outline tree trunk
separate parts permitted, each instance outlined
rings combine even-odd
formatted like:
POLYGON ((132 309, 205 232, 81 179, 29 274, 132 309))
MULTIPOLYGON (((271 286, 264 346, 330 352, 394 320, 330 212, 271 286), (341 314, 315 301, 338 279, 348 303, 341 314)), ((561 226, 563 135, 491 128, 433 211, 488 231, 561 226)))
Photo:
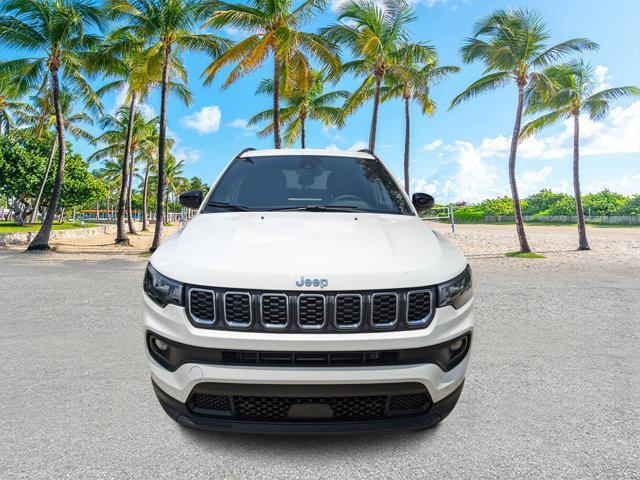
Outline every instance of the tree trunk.
POLYGON ((369 144, 369 150, 373 153, 375 150, 376 135, 377 125, 378 109, 380 101, 381 85, 382 76, 376 74, 375 81, 375 88, 373 109, 370 129, 369 144))
POLYGON ((301 148, 304 149, 306 148, 306 133, 305 126, 306 116, 302 114, 301 119, 301 148))
POLYGON ((57 67, 52 67, 50 70, 55 113, 58 149, 58 162, 55 180, 47 212, 43 220, 41 227, 27 249, 31 251, 36 250, 48 250, 50 237, 55 215, 60 197, 61 193, 65 164, 65 150, 64 121, 60 99, 60 93, 57 67))
POLYGON ((410 184, 410 174, 409 170, 410 162, 410 109, 409 98, 405 98, 405 134, 404 157, 404 187, 407 194, 409 194, 410 184))
POLYGON ((156 210, 156 220, 153 241, 149 251, 154 252, 159 246, 161 241, 163 224, 164 201, 165 181, 165 165, 166 131, 166 113, 167 91, 168 72, 170 59, 171 45, 165 47, 162 76, 161 93, 161 104, 159 134, 158 157, 158 178, 156 210))
POLYGON ((134 151, 132 150, 130 154, 130 172, 128 181, 127 196, 127 217, 129 233, 136 235, 137 233, 134 224, 134 218, 132 210, 132 189, 134 172, 135 164, 135 160, 134 151))
POLYGON ((148 186, 149 164, 149 159, 147 161, 143 183, 143 206, 142 227, 142 231, 148 231, 148 221, 147 216, 148 218, 147 194, 148 186))
POLYGON ((165 208, 164 223, 168 224, 169 222, 169 193, 170 192, 166 191, 165 198, 165 208))
POLYGON ((508 168, 510 185, 514 207, 515 221, 520 247, 520 252, 526 253, 531 251, 530 247, 527 240, 523 221, 515 174, 515 168, 517 148, 520 132, 524 98, 524 84, 518 84, 518 103, 510 150, 508 168))
POLYGON ((590 248, 587 237, 583 206, 582 204, 579 174, 579 112, 573 114, 574 120, 573 171, 573 179, 574 193, 576 201, 576 207, 578 223, 579 245, 577 250, 590 250, 590 248))
POLYGON ((133 124, 138 100, 138 96, 137 92, 132 92, 127 129, 123 158, 120 189, 117 206, 116 220, 117 228, 117 232, 115 244, 126 245, 130 244, 125 228, 125 209, 127 188, 129 180, 129 160, 133 131, 133 124))
POLYGON ((53 162, 53 158, 56 150, 57 140, 57 135, 53 140, 50 153, 47 164, 40 187, 34 206, 33 211, 30 216, 29 223, 35 223, 40 206, 40 204, 45 187, 48 176, 53 162))
POLYGON ((273 121, 274 145, 276 149, 280 149, 281 147, 280 115, 279 108, 280 72, 280 63, 275 53, 274 56, 274 62, 273 85, 273 121))

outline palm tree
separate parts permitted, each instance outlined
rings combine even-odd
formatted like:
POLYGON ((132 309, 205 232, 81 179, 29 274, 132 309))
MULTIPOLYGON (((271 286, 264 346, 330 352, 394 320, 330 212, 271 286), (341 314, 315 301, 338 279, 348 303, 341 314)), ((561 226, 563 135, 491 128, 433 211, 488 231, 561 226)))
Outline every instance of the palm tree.
MULTIPOLYGON (((156 157, 159 134, 157 124, 153 124, 153 129, 144 136, 139 149, 138 161, 144 161, 145 165, 145 170, 142 181, 143 206, 142 225, 142 231, 148 231, 148 196, 149 178, 151 173, 156 171, 156 157)), ((173 145, 173 141, 167 140, 170 147, 173 145)))
MULTIPOLYGON (((95 138, 89 131, 85 129, 83 124, 94 125, 94 117, 83 111, 73 112, 74 102, 74 94, 71 89, 63 85, 60 90, 60 103, 65 131, 68 131, 75 139, 83 139, 91 144, 95 144, 95 138)), ((53 105, 53 94, 50 89, 46 88, 41 95, 36 96, 33 102, 35 106, 33 113, 23 114, 24 123, 30 124, 29 129, 35 137, 39 137, 46 131, 54 129, 56 125, 56 117, 53 105)), ((57 145, 57 136, 54 135, 46 167, 29 221, 29 223, 35 223, 40 207, 42 197, 51 168, 57 145)))
MULTIPOLYGON (((95 64, 101 68, 105 74, 117 77, 97 91, 99 95, 116 90, 126 90, 126 100, 129 105, 128 123, 122 162, 123 176, 117 207, 117 232, 115 244, 128 245, 129 241, 124 225, 125 202, 127 205, 127 218, 129 233, 136 234, 132 219, 130 202, 131 192, 131 179, 133 168, 132 137, 133 122, 139 103, 144 100, 161 80, 163 57, 161 49, 147 47, 144 38, 138 38, 129 31, 118 30, 107 38, 105 43, 95 55, 95 64)), ((186 82, 186 74, 178 58, 173 55, 169 74, 168 89, 179 97, 187 104, 191 104, 191 93, 183 82, 186 82)))
POLYGON ((6 134, 14 127, 16 122, 23 123, 25 117, 35 113, 35 109, 29 104, 20 100, 27 92, 27 86, 16 81, 13 74, 7 71, 0 71, 0 134, 6 134))
POLYGON ((99 99, 81 72, 85 64, 84 53, 98 44, 100 40, 99 36, 89 32, 97 30, 102 31, 105 25, 103 11, 90 0, 5 0, 0 7, 0 47, 37 52, 40 56, 22 59, 25 63, 19 73, 25 84, 40 84, 40 89, 50 83, 55 113, 58 150, 58 162, 56 176, 47 213, 37 234, 29 245, 27 250, 40 250, 49 248, 50 235, 61 192, 65 165, 65 126, 60 97, 60 81, 62 77, 73 90, 76 96, 84 99, 87 108, 100 109, 99 99))
POLYGON ((312 57, 335 76, 340 72, 340 63, 335 46, 322 36, 301 31, 300 26, 311 17, 322 10, 327 0, 307 0, 294 9, 292 0, 250 0, 245 3, 214 2, 215 8, 206 24, 217 28, 230 27, 249 32, 247 37, 235 44, 211 63, 204 72, 206 85, 211 82, 224 65, 235 64, 223 85, 224 89, 238 79, 258 69, 265 61, 269 55, 273 55, 273 105, 272 109, 274 142, 275 148, 281 148, 280 109, 281 79, 283 80, 285 93, 291 91, 293 83, 311 83, 311 69, 308 58, 312 57))
MULTIPOLYGON (((111 158, 122 156, 122 161, 120 165, 122 171, 119 177, 121 179, 118 209, 126 204, 127 220, 129 224, 129 233, 135 234, 136 230, 132 226, 133 220, 131 202, 133 183, 133 176, 135 172, 136 153, 143 147, 148 151, 150 141, 157 148, 158 137, 154 134, 158 120, 157 118, 147 120, 141 112, 135 112, 133 121, 129 118, 131 110, 130 106, 122 106, 116 114, 107 116, 102 123, 103 129, 107 129, 97 138, 97 141, 106 145, 89 156, 89 160, 111 158), (130 159, 123 153, 128 147, 130 151, 130 159), (130 163, 127 169, 123 166, 124 162, 130 163)), ((125 233, 126 241, 116 239, 116 243, 127 244, 128 240, 125 233)), ((173 140, 167 139, 168 146, 173 145, 173 140)))
POLYGON ((393 54, 391 64, 387 71, 381 97, 382 102, 392 99, 400 99, 404 102, 405 124, 404 167, 404 183, 405 191, 409 194, 410 179, 410 101, 415 100, 424 115, 432 116, 436 109, 436 105, 430 96, 430 88, 438 81, 449 74, 457 72, 461 69, 455 66, 438 66, 434 51, 426 45, 418 43, 419 44, 404 44, 393 54), (425 57, 428 61, 424 62, 425 57))
POLYGON ((598 44, 584 38, 574 38, 549 47, 544 44, 550 37, 543 20, 537 13, 526 9, 506 10, 500 9, 481 19, 475 27, 472 37, 467 39, 461 49, 463 61, 469 63, 479 60, 485 64, 487 74, 470 85, 451 102, 451 108, 468 99, 498 87, 506 85, 512 81, 516 84, 518 92, 517 106, 509 157, 508 170, 518 236, 521 252, 531 252, 525 233, 515 175, 515 167, 517 148, 523 110, 525 88, 529 81, 540 75, 536 70, 544 67, 568 53, 598 49, 598 44))
POLYGON ((162 233, 162 219, 164 207, 164 187, 166 148, 166 114, 170 77, 172 69, 183 70, 180 54, 185 51, 201 51, 218 58, 226 49, 228 44, 222 37, 207 33, 195 33, 204 17, 205 13, 201 2, 197 0, 110 0, 109 5, 110 14, 119 21, 123 21, 125 25, 112 34, 115 38, 128 32, 135 38, 142 38, 146 40, 148 50, 160 52, 162 56, 161 82, 161 101, 159 123, 158 162, 158 187, 156 209, 156 222, 153 240, 150 251, 155 251, 160 244, 162 233))
MULTIPOLYGON (((175 194, 188 186, 188 180, 183 176, 184 160, 179 160, 170 152, 168 151, 166 165, 165 186, 164 190, 165 194, 164 204, 166 208, 165 208, 163 217, 166 224, 168 223, 169 203, 170 196, 175 194)), ((149 181, 152 184, 157 185, 158 179, 157 173, 150 176, 149 181)))
POLYGON ((574 128, 573 141, 573 182, 578 222, 579 245, 578 250, 590 250, 587 237, 580 189, 579 168, 579 134, 580 114, 585 112, 594 120, 603 119, 609 110, 610 102, 626 96, 640 96, 640 88, 633 86, 617 87, 596 91, 597 83, 593 69, 583 60, 546 67, 537 78, 530 83, 525 93, 526 107, 526 114, 544 114, 523 126, 519 138, 523 139, 548 126, 565 119, 572 119, 574 128))
MULTIPOLYGON (((313 79, 310 86, 304 82, 298 87, 294 87, 290 93, 280 92, 285 104, 280 110, 280 121, 287 126, 284 133, 285 146, 289 148, 299 137, 301 142, 301 148, 306 148, 306 120, 309 119, 321 121, 325 126, 341 125, 343 121, 342 109, 332 105, 337 100, 343 100, 349 96, 349 92, 342 90, 325 92, 326 80, 325 73, 315 70, 312 74, 313 79)), ((265 120, 271 120, 269 124, 257 134, 261 136, 270 135, 274 130, 273 115, 273 109, 267 109, 257 114, 248 121, 249 127, 265 120)), ((259 84, 256 94, 273 94, 273 80, 265 79, 259 84)))
POLYGON ((401 45, 410 41, 407 25, 416 18, 413 10, 400 0, 386 2, 384 6, 372 0, 363 1, 353 0, 338 8, 338 23, 322 29, 322 33, 333 42, 346 46, 355 59, 344 64, 343 70, 364 78, 362 83, 352 94, 344 106, 344 113, 347 117, 358 107, 362 105, 365 98, 369 98, 373 88, 373 106, 368 145, 371 152, 375 152, 378 112, 383 78, 391 62, 391 58, 401 45))

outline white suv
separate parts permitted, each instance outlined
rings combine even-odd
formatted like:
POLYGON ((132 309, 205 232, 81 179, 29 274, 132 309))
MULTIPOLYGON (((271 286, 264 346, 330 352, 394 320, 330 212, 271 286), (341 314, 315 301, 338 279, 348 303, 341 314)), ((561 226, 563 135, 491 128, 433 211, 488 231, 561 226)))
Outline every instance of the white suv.
POLYGON ((463 254, 422 222, 416 212, 433 206, 433 197, 416 192, 410 201, 386 166, 372 153, 319 150, 245 150, 233 159, 206 196, 200 191, 184 192, 180 203, 200 212, 180 231, 166 240, 151 258, 144 279, 144 311, 145 341, 154 389, 165 411, 178 422, 189 427, 229 431, 291 433, 347 433, 426 428, 438 423, 453 409, 462 390, 473 330, 471 273, 463 254))

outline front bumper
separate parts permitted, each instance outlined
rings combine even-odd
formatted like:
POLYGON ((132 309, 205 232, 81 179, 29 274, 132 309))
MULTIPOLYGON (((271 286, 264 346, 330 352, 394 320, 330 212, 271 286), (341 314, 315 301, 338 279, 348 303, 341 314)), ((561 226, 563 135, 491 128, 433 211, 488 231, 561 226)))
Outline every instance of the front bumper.
POLYGON ((446 417, 456 405, 463 387, 464 381, 450 394, 438 402, 429 404, 428 408, 424 411, 410 415, 369 420, 345 421, 298 420, 294 421, 258 421, 221 418, 214 418, 193 414, 189 407, 169 395, 153 381, 153 386, 157 397, 161 405, 167 414, 177 422, 185 426, 197 429, 243 433, 296 434, 324 435, 333 434, 361 434, 387 431, 414 430, 428 428, 438 423, 446 417))
MULTIPOLYGON (((147 357, 156 394, 167 413, 178 422, 191 427, 246 432, 264 431, 278 433, 359 433, 376 431, 424 428, 438 422, 453 408, 461 391, 470 354, 447 372, 435 363, 424 363, 366 366, 267 366, 216 364, 187 358, 173 371, 160 364, 152 357, 147 347, 147 357), (374 385, 385 385, 391 388, 407 383, 420 385, 429 397, 429 408, 418 413, 392 418, 378 418, 374 420, 339 421, 254 422, 229 418, 214 418, 194 414, 187 405, 192 392, 204 384, 220 385, 257 386, 256 394, 273 386, 291 388, 315 386, 331 388, 340 387, 364 387, 374 385)), ((413 330, 365 333, 311 334, 266 333, 202 329, 193 327, 182 308, 171 305, 161 308, 144 295, 145 343, 149 332, 167 340, 205 349, 239 350, 261 352, 341 352, 407 350, 444 344, 471 332, 473 328, 472 301, 456 311, 453 307, 439 308, 428 328, 413 330)))

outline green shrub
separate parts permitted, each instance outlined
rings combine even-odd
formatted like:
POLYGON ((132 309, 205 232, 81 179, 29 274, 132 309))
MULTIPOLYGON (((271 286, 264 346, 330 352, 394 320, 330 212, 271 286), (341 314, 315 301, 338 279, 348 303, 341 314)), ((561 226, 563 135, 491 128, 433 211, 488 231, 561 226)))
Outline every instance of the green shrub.
POLYGON ((586 214, 590 214, 594 216, 603 215, 614 215, 622 206, 628 198, 621 194, 606 189, 602 191, 594 194, 582 195, 583 204, 583 208, 586 214))
POLYGON ((526 198, 523 207, 523 215, 550 215, 548 212, 551 207, 561 202, 573 202, 573 198, 567 194, 561 193, 555 193, 548 189, 543 189, 541 191, 526 198))
POLYGON ((576 215, 576 206, 575 199, 572 197, 567 195, 557 202, 549 207, 545 212, 538 213, 538 215, 561 216, 576 215))
MULTIPOLYGON (((509 196, 505 196, 500 198, 494 199, 489 199, 485 200, 478 205, 485 213, 485 215, 500 216, 514 215, 513 201, 509 196)), ((521 205, 523 204, 521 201, 521 205)))
POLYGON ((479 206, 466 206, 459 209, 454 210, 454 216, 456 221, 463 222, 481 222, 485 215, 485 211, 479 206))
POLYGON ((624 202, 614 213, 614 215, 640 215, 640 195, 633 195, 624 202))

